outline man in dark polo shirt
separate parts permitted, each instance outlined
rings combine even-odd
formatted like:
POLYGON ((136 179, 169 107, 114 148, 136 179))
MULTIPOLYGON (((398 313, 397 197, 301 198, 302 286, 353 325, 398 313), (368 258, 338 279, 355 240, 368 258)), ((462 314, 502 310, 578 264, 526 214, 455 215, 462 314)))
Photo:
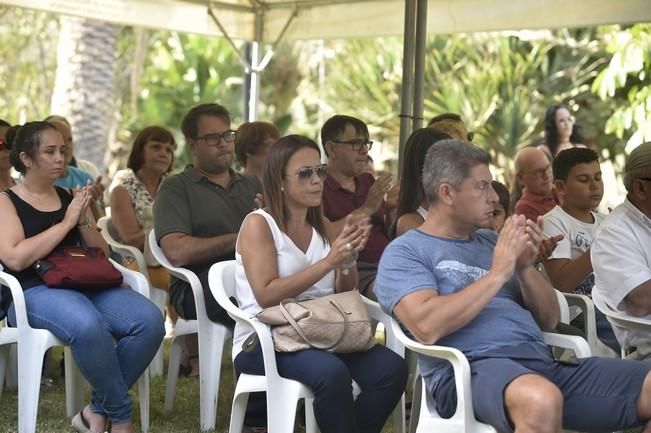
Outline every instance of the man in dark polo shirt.
MULTIPOLYGON (((203 104, 194 107, 184 117, 181 128, 192 156, 193 164, 186 166, 183 172, 169 177, 162 183, 154 204, 154 222, 157 239, 166 256, 174 266, 184 267, 196 273, 202 284, 208 316, 211 320, 232 326, 232 320, 217 303, 211 293, 207 282, 209 268, 215 262, 234 259, 235 244, 241 224, 245 216, 256 207, 255 199, 262 189, 260 181, 254 176, 242 175, 233 171, 231 167, 233 161, 235 132, 231 129, 229 111, 217 104, 203 104)), ((193 295, 189 284, 172 277, 170 288, 170 302, 184 319, 196 319, 196 312, 193 295)))
POLYGON ((373 288, 378 263, 384 249, 388 243, 387 230, 390 224, 387 213, 395 207, 396 202, 388 203, 384 201, 384 196, 391 188, 391 175, 380 176, 376 181, 371 174, 365 172, 368 153, 372 145, 367 126, 364 122, 351 116, 335 115, 326 121, 321 130, 321 138, 325 153, 328 158, 328 176, 325 182, 323 195, 324 211, 325 216, 339 231, 343 228, 347 214, 352 214, 362 218, 369 217, 372 227, 366 247, 359 254, 358 263, 359 281, 358 290, 366 296, 375 299, 373 288))

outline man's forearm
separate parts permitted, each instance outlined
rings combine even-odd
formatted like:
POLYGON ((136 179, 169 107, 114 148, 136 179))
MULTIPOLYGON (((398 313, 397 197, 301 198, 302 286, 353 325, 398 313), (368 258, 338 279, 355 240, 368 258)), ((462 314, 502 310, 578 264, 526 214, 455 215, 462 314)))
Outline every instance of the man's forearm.
POLYGON ((533 267, 531 266, 517 272, 521 288, 525 306, 532 314, 536 321, 543 330, 551 330, 555 328, 560 319, 560 315, 558 303, 554 289, 544 276, 533 267))
POLYGON ((234 252, 237 235, 236 233, 225 234, 207 238, 195 237, 178 233, 172 233, 161 238, 161 246, 166 256, 174 266, 184 266, 196 264, 206 263, 234 252))

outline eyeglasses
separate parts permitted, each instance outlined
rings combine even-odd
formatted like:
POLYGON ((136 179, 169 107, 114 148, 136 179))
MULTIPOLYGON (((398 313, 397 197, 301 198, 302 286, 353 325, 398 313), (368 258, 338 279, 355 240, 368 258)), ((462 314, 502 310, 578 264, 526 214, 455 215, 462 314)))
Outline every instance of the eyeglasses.
POLYGON ((299 169, 296 174, 300 180, 307 180, 311 179, 314 173, 321 179, 325 179, 327 175, 327 164, 322 164, 315 167, 304 167, 299 169))
POLYGON ((198 137, 195 137, 195 140, 204 140, 208 146, 218 146, 222 139, 226 142, 229 143, 234 141, 236 132, 233 130, 228 130, 221 133, 213 133, 198 137))
POLYGON ((353 140, 342 141, 334 140, 330 140, 334 143, 339 144, 350 144, 352 148, 353 151, 359 151, 363 148, 361 147, 367 146, 367 149, 370 150, 372 149, 373 141, 366 139, 351 139, 353 140))
POLYGON ((639 178, 634 178, 637 179, 645 181, 651 181, 651 177, 637 177, 639 178))
POLYGON ((10 150, 10 147, 5 138, 0 138, 0 150, 10 150))
POLYGON ((467 134, 467 140, 468 142, 472 142, 475 134, 473 131, 469 131, 467 134))

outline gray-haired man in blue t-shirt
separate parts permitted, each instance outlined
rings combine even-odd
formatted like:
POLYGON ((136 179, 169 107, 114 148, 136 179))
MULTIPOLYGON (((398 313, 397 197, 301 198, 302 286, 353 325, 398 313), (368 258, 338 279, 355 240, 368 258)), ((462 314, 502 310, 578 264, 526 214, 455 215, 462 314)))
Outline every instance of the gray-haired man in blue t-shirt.
MULTIPOLYGON (((541 328, 552 331, 559 321, 559 310, 553 288, 533 266, 542 240, 541 220, 532 221, 516 215, 507 220, 499 236, 488 230, 498 198, 491 185, 490 158, 487 152, 469 143, 457 140, 444 140, 434 144, 428 152, 423 172, 423 184, 430 206, 428 217, 420 227, 401 236, 387 247, 380 262, 375 291, 384 310, 398 318, 413 336, 421 342, 456 347, 468 357, 472 371, 471 382, 475 415, 501 432, 560 432, 562 427, 583 431, 613 431, 645 424, 645 432, 651 432, 651 386, 650 366, 639 362, 599 358, 581 359, 577 366, 555 362, 543 340, 541 328)), ((450 367, 433 358, 419 356, 419 368, 442 416, 451 416, 456 408, 456 393, 450 367)))

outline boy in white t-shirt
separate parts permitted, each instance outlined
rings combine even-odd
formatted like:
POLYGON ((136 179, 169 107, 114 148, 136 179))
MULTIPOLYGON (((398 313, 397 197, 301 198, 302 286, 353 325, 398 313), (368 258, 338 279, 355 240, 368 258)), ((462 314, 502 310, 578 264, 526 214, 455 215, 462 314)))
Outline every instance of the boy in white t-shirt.
MULTIPOLYGON (((594 277, 590 254, 590 247, 597 229, 605 216, 594 211, 600 204, 604 192, 600 166, 597 153, 588 148, 572 148, 560 152, 553 161, 553 172, 556 189, 563 198, 563 204, 556 206, 544 216, 544 234, 549 237, 563 234, 563 239, 559 241, 554 251, 544 264, 546 272, 553 286, 562 292, 577 293, 590 296, 594 282, 594 277)), ((620 349, 610 324, 601 312, 595 310, 597 325, 597 333, 600 340, 617 353, 620 349)), ((571 324, 584 330, 583 314, 573 320, 571 324)))

